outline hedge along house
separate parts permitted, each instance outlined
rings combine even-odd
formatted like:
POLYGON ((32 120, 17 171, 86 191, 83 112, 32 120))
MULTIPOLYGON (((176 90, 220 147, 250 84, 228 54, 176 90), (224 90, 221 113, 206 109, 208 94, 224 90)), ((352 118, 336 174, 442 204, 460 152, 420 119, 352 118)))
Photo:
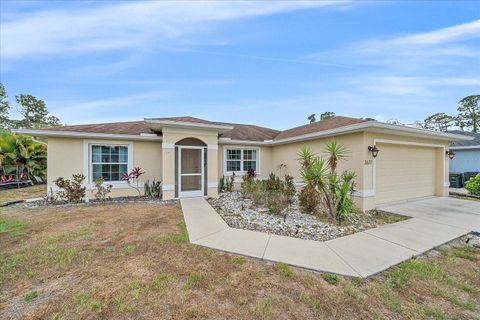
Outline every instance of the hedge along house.
POLYGON ((282 131, 251 125, 214 122, 191 117, 175 117, 171 118, 149 118, 142 121, 66 126, 55 128, 16 131, 20 133, 48 138, 48 188, 56 191, 54 180, 59 177, 67 178, 76 173, 83 173, 87 178, 85 183, 91 198, 94 180, 102 176, 114 186, 112 196, 134 195, 135 191, 122 180, 122 174, 137 166, 146 172, 142 177, 143 181, 155 179, 162 181, 163 199, 202 196, 216 197, 219 177, 235 174, 237 183, 250 167, 255 170, 260 178, 277 171, 281 164, 286 165, 284 172, 292 175, 297 183, 301 184, 297 156, 298 150, 303 146, 308 146, 320 156, 327 141, 334 139, 343 144, 350 150, 349 159, 339 164, 339 170, 352 170, 357 173, 355 199, 357 205, 364 211, 383 203, 428 196, 448 196, 449 157, 445 154, 453 141, 470 139, 468 137, 346 117, 337 117, 282 131))

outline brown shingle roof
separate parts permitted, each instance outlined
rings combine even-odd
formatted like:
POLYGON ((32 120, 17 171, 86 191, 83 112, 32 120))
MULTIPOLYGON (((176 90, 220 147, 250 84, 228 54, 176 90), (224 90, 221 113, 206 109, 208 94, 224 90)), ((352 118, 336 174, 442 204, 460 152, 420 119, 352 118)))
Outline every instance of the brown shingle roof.
POLYGON ((178 121, 183 122, 188 122, 206 124, 217 125, 232 126, 234 129, 222 135, 222 137, 229 138, 233 140, 261 141, 268 140, 273 140, 280 132, 280 131, 264 127, 253 125, 240 124, 232 123, 220 122, 216 122, 208 121, 203 119, 192 117, 186 116, 188 117, 179 117, 157 118, 153 118, 156 120, 178 121))
MULTIPOLYGON (((198 118, 190 117, 153 118, 156 120, 163 120, 185 122, 219 125, 232 126, 234 129, 222 134, 222 137, 229 138, 233 140, 259 141, 270 140, 279 140, 332 129, 350 125, 365 122, 366 120, 339 116, 334 118, 320 121, 286 130, 280 131, 268 128, 252 125, 218 122, 214 122, 198 118)), ((74 125, 51 128, 46 128, 41 130, 80 132, 115 134, 122 134, 139 135, 142 133, 154 133, 150 128, 145 121, 132 121, 130 122, 104 123, 94 124, 74 125)))
POLYGON ((60 127, 44 128, 41 130, 62 131, 81 132, 96 133, 119 134, 123 134, 138 135, 141 133, 154 133, 147 124, 143 121, 133 121, 129 122, 103 123, 95 124, 73 125, 62 126, 60 127))
POLYGON ((359 123, 366 122, 366 120, 361 119, 338 116, 333 118, 316 122, 309 124, 282 131, 276 136, 274 140, 279 140, 303 135, 311 133, 323 131, 342 127, 359 123))

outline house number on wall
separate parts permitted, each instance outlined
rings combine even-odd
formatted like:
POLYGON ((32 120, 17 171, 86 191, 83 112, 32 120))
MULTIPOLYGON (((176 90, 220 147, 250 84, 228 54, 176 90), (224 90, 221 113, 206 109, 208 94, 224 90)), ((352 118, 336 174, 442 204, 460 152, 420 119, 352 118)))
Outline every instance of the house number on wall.
POLYGON ((365 160, 364 164, 365 162, 365 165, 370 165, 374 162, 373 161, 372 159, 367 159, 369 160, 365 160))

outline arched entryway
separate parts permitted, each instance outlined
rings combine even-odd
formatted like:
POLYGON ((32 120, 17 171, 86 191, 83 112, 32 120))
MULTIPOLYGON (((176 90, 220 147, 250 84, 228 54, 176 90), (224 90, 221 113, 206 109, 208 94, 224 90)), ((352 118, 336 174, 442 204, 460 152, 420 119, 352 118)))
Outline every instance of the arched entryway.
POLYGON ((207 187, 207 145, 201 140, 194 138, 186 138, 175 143, 175 197, 193 197, 206 195, 207 187))

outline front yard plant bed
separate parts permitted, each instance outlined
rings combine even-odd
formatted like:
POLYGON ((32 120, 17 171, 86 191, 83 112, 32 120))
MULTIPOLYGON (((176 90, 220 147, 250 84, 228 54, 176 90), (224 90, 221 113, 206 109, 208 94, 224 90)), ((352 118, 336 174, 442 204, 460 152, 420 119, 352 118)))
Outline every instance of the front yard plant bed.
POLYGON ((310 240, 325 241, 333 239, 369 229, 385 224, 392 223, 408 219, 408 217, 381 211, 372 211, 365 213, 357 213, 350 215, 348 219, 340 224, 329 220, 326 217, 304 213, 300 210, 297 196, 288 210, 285 222, 283 217, 279 215, 270 214, 268 208, 262 206, 258 206, 250 199, 245 198, 240 191, 233 191, 231 192, 221 192, 218 198, 212 198, 208 199, 209 202, 230 227, 258 231, 310 240))
POLYGON ((68 202, 63 200, 59 200, 54 203, 48 203, 42 200, 29 202, 24 203, 24 205, 31 208, 44 207, 68 206, 91 205, 100 204, 123 203, 135 203, 158 204, 162 204, 166 205, 173 204, 178 204, 179 202, 177 199, 169 200, 153 199, 149 197, 129 196, 125 197, 116 197, 105 200, 89 199, 88 201, 84 200, 80 202, 74 203, 68 202))

